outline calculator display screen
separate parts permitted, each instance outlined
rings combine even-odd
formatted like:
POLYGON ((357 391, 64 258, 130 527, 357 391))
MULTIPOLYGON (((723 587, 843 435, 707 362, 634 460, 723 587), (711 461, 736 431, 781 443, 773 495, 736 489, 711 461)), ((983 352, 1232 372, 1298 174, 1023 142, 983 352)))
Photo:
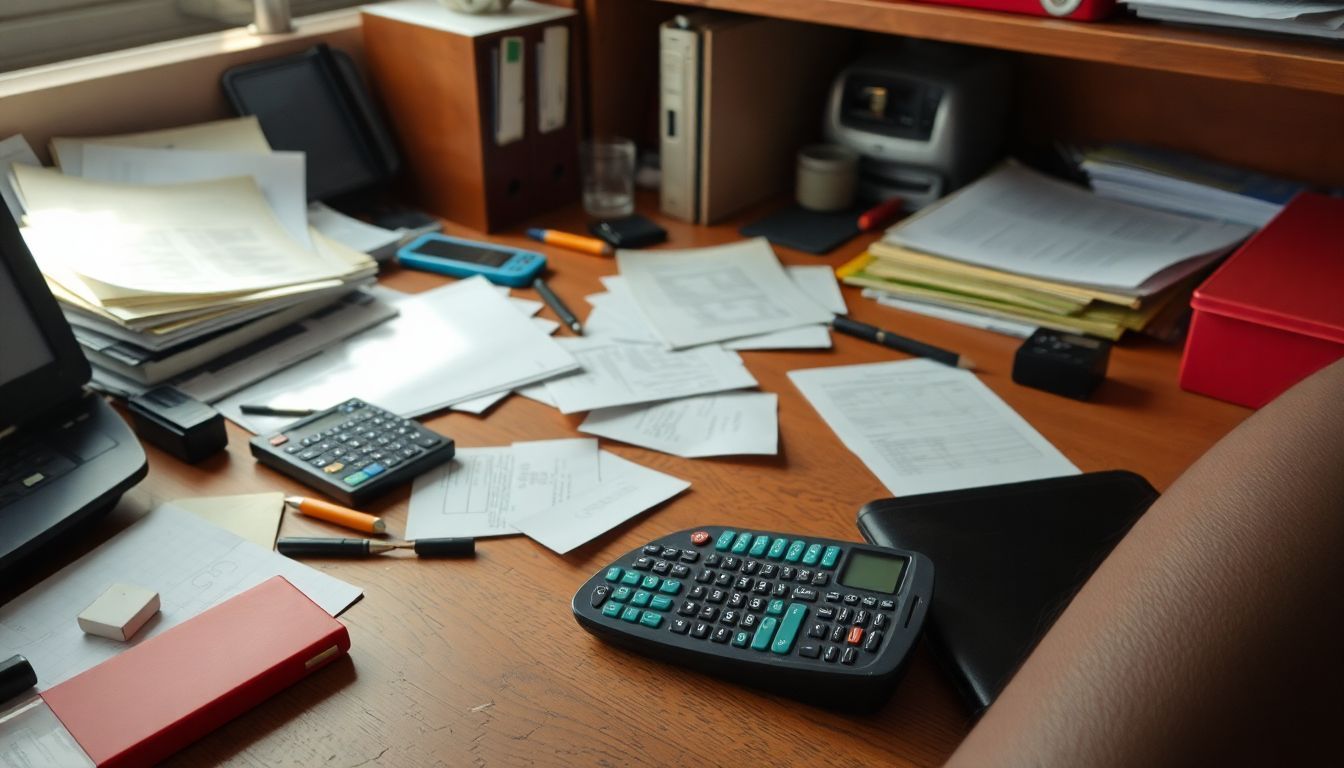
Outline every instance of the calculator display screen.
POLYGON ((434 257, 492 267, 498 267, 506 263, 515 254, 508 252, 492 249, 480 248, 433 240, 429 240, 418 247, 417 252, 434 257))
POLYGON ((882 554, 859 550, 851 550, 844 568, 838 579, 839 584, 849 587, 890 594, 894 594, 899 586, 908 562, 906 557, 882 554))

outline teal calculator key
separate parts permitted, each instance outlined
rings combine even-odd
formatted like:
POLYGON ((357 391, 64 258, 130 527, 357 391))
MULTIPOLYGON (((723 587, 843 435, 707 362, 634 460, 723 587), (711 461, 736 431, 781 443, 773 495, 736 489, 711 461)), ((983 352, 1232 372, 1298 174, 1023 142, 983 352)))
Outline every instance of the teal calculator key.
POLYGON ((645 607, 649 605, 651 600, 652 595, 648 592, 641 589, 634 593, 630 601, 631 606, 645 607))
POLYGON ((789 608, 782 620, 770 647, 771 652, 782 655, 790 653, 799 630, 807 616, 807 607, 799 603, 793 603, 789 608))
POLYGON ((715 543, 715 549, 718 551, 727 551, 731 546, 736 536, 736 532, 731 530, 724 530, 715 543))
POLYGON ((743 532, 738 535, 731 548, 731 553, 740 555, 746 552, 753 538, 751 533, 747 532, 743 532))
POLYGON ((786 562, 795 563, 799 561, 805 549, 805 542, 798 540, 794 540, 789 547, 784 559, 786 562))
POLYGON ((826 547, 821 559, 820 564, 821 568, 829 569, 835 567, 841 551, 841 547, 832 545, 826 547))
POLYGON ((648 611, 644 611, 638 620, 640 624, 656 629, 661 625, 663 618, 661 615, 648 611))
POLYGON ((754 538, 748 554, 753 557, 760 557, 764 555, 768 548, 770 539, 765 535, 759 535, 754 538))
POLYGON ((624 608, 621 604, 609 600, 604 606, 602 610, 603 615, 613 618, 618 618, 624 608))
POLYGON ((610 582, 616 582, 620 580, 623 574, 623 570, 619 567, 611 567, 606 571, 605 579, 610 582))
POLYGON ((650 607, 656 610, 662 611, 669 610, 673 605, 672 599, 664 595, 656 595, 651 598, 650 607))
POLYGON ((774 540, 768 552, 767 557, 774 560, 779 560, 784 556, 788 543, 786 539, 780 538, 774 540))
POLYGON ((658 591, 670 595, 678 595, 682 587, 682 581, 671 579, 667 579, 662 582, 658 588, 658 591))
POLYGON ((809 566, 816 566, 819 560, 822 552, 822 544, 814 543, 808 546, 802 558, 802 564, 809 566))
POLYGON ((770 647, 779 620, 772 616, 767 616, 762 619, 756 631, 751 643, 752 650, 765 651, 770 647))
POLYGON ((632 586, 640 584, 641 580, 640 574, 634 571, 626 571, 621 578, 621 583, 632 586))
POLYGON ((767 615, 777 616, 784 613, 784 601, 781 599, 775 599, 770 601, 767 607, 766 612, 767 615))
POLYGON ((622 620, 632 623, 637 622, 642 612, 638 608, 632 607, 626 607, 621 616, 622 620))
POLYGON ((611 600, 619 602, 625 602, 629 600, 633 591, 630 587, 622 586, 615 589, 611 595, 611 600))
POLYGON ((658 576, 653 575, 644 576, 640 585, 643 589, 650 590, 656 590, 658 587, 661 580, 658 576))
POLYGON ((349 485, 355 486, 369 479, 369 476, 362 471, 357 471, 344 477, 344 482, 349 485))
POLYGON ((746 631, 739 631, 733 636, 732 644, 737 647, 743 648, 748 646, 751 638, 751 633, 746 631))

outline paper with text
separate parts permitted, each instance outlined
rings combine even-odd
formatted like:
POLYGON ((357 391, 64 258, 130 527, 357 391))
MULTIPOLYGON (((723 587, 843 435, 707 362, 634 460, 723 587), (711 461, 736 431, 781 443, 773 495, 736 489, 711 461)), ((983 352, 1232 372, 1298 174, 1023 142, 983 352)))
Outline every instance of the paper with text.
POLYGON ((579 361, 583 372, 545 382, 548 393, 563 414, 631 404, 644 403, 756 386, 756 381, 733 353, 711 346, 674 352, 655 345, 625 343, 602 339, 565 338, 557 340, 579 361))
POLYGON ((729 392, 644 405, 627 406, 592 411, 579 427, 580 431, 688 458, 733 455, 773 455, 778 453, 778 396, 772 393, 750 392, 729 392))
POLYGON ((679 349, 811 324, 829 322, 831 314, 808 297, 785 272, 765 238, 757 238, 722 246, 676 251, 617 251, 620 272, 637 302, 637 306, 659 337, 671 348, 679 349))
POLYGON ((1075 474, 1079 470, 971 372, 924 360, 902 361, 790 371, 788 376, 845 445, 860 458, 894 496, 902 496, 1075 474))
POLYGON ((187 619, 276 575, 283 576, 332 616, 340 613, 359 597, 362 590, 310 567, 261 548, 167 503, 152 511, 113 538, 0 608, 0 648, 27 656, 37 673, 39 690, 57 684, 187 619), (160 593, 161 611, 128 643, 85 634, 77 625, 75 616, 115 582, 137 585, 160 593))
POLYGON ((117 146, 168 149, 186 149, 239 152, 266 153, 272 151, 256 116, 245 116, 173 128, 137 133, 95 137, 54 137, 50 142, 53 158, 63 173, 74 176, 82 176, 83 152, 85 145, 95 143, 117 146))
POLYGON ((600 454, 602 482, 539 514, 516 521, 515 526, 529 537, 560 554, 564 554, 600 535, 646 510, 675 496, 690 486, 688 482, 626 460, 603 450, 600 454))

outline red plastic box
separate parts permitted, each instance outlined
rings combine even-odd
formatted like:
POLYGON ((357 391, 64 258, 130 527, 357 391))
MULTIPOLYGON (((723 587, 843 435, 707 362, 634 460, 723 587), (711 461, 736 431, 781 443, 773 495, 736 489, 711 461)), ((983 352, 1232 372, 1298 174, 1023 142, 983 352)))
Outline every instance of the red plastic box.
POLYGON ((1115 0, 918 0, 926 3, 958 6, 1041 16, 1051 16, 1082 21, 1094 21, 1103 19, 1113 12, 1116 4, 1115 0))
POLYGON ((1244 245, 1193 293, 1193 320, 1181 366, 1180 381, 1182 388, 1258 409, 1294 384, 1344 355, 1344 200, 1306 192, 1295 197, 1268 225, 1244 245))

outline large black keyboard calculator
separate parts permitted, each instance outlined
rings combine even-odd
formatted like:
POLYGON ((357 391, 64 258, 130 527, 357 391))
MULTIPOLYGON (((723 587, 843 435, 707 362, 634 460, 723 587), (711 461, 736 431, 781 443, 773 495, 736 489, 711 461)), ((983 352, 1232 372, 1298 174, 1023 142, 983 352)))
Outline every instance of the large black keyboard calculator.
POLYGON ((600 638, 654 657, 828 707, 844 709, 872 709, 881 705, 891 692, 923 624, 932 595, 934 569, 929 558, 914 552, 813 537, 708 526, 671 534, 628 553, 590 578, 573 597, 573 612, 580 625, 600 638))

